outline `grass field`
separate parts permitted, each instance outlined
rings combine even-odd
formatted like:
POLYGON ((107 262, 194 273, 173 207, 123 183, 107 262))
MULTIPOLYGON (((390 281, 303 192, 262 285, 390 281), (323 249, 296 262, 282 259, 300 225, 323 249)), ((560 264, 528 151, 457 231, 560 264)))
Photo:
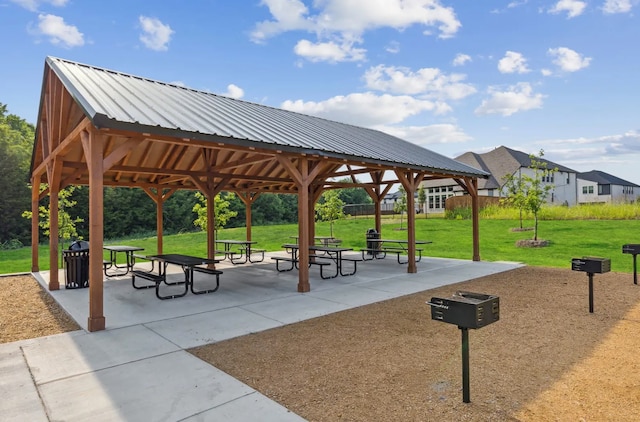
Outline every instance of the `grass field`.
MULTIPOLYGON (((531 238, 534 232, 511 232, 512 228, 519 227, 519 220, 480 219, 480 256, 483 261, 516 261, 535 266, 570 268, 572 257, 595 256, 611 258, 612 271, 633 272, 632 257, 621 253, 622 245, 628 243, 640 243, 640 220, 548 220, 540 222, 538 237, 550 241, 550 245, 543 248, 518 248, 514 246, 517 240, 531 238)), ((472 225, 470 220, 448 220, 440 218, 425 218, 420 214, 416 221, 416 239, 434 242, 424 247, 424 256, 472 259, 472 225)), ((297 225, 256 226, 252 228, 252 239, 258 242, 259 247, 271 251, 282 250, 281 245, 292 241, 291 236, 297 235, 297 225)), ((356 248, 364 247, 366 243, 366 231, 374 226, 373 219, 350 219, 334 222, 334 236, 341 239, 345 246, 356 248)), ((164 236, 164 252, 179 253, 206 256, 206 235, 202 232, 164 236)), ((27 272, 31 269, 31 248, 13 250, 0 250, 0 274, 27 272)), ((401 226, 400 220, 383 220, 382 238, 407 239, 406 219, 401 226)), ((145 254, 155 254, 157 246, 155 237, 136 239, 108 239, 104 244, 124 244, 145 247, 145 254)), ((246 228, 221 229, 216 236, 221 239, 245 239, 246 228)), ((49 269, 48 247, 42 244, 39 249, 40 270, 49 269)), ((330 234, 329 223, 316 223, 316 236, 326 236, 330 234)), ((532 223, 526 220, 525 226, 532 223)))

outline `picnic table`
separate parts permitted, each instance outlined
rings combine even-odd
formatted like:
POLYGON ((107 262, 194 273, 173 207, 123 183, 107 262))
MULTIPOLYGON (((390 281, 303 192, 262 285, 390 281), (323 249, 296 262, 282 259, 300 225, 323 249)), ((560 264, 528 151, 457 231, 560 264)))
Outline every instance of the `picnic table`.
POLYGON ((105 276, 109 277, 122 276, 127 274, 132 271, 135 264, 135 252, 144 250, 144 248, 132 246, 120 245, 108 245, 103 247, 103 249, 109 251, 110 255, 109 260, 104 260, 103 263, 105 276), (124 253, 126 264, 123 266, 117 264, 117 253, 124 253), (114 269, 113 271, 109 272, 110 269, 114 269))
POLYGON ((222 271, 202 266, 205 265, 221 262, 216 259, 211 259, 179 254, 161 254, 147 256, 147 259, 158 262, 158 272, 132 269, 132 286, 137 289, 155 288, 157 297, 163 300, 176 298, 185 296, 190 289, 193 294, 201 294, 212 293, 218 290, 219 286, 219 277, 222 273, 222 271), (216 285, 214 289, 198 290, 194 290, 194 272, 200 272, 212 275, 215 275, 216 285), (172 282, 167 282, 166 268, 169 264, 181 266, 185 276, 184 281, 172 282), (163 284, 171 286, 184 285, 184 290, 182 293, 167 295, 160 295, 160 285, 163 284), (134 278, 139 277, 153 282, 155 284, 137 286, 134 278))
POLYGON ((224 239, 220 240, 216 240, 216 244, 223 245, 223 249, 215 251, 216 255, 224 255, 223 260, 228 258, 230 262, 234 264, 243 264, 249 262, 254 263, 263 261, 265 250, 263 249, 256 249, 252 246, 257 243, 256 241, 242 240, 227 240, 224 239), (252 254, 258 254, 257 253, 261 254, 261 258, 253 260, 252 254), (233 256, 235 255, 240 255, 237 257, 233 256))
MULTIPOLYGON (((324 279, 334 278, 339 275, 348 276, 355 274, 357 270, 357 262, 362 260, 358 258, 348 257, 343 256, 343 252, 353 251, 353 248, 343 247, 336 247, 316 245, 311 245, 307 248, 313 253, 309 255, 310 260, 309 265, 316 265, 320 267, 320 276, 324 279), (334 274, 324 275, 323 268, 331 264, 332 261, 336 266, 336 270, 334 274), (350 272, 343 271, 345 261, 353 263, 353 270, 350 272), (323 255, 318 255, 319 251, 323 255)), ((292 256, 288 257, 272 257, 276 262, 276 269, 280 272, 289 271, 298 266, 299 258, 298 259, 299 244, 285 244, 281 246, 292 256), (290 262, 291 266, 280 269, 279 265, 280 261, 290 262)))
MULTIPOLYGON (((331 236, 315 236, 314 239, 317 244, 327 247, 332 245, 336 246, 340 244, 342 242, 341 240, 331 236)), ((296 243, 300 243, 298 241, 299 236, 290 236, 293 240, 294 238, 296 243)))
MULTIPOLYGON (((409 240, 393 239, 369 239, 366 241, 373 244, 373 248, 365 248, 361 249, 363 260, 384 259, 387 253, 395 253, 397 256, 397 260, 399 264, 403 264, 408 263, 408 260, 402 263, 400 256, 403 255, 408 255, 409 245, 409 240), (365 252, 371 256, 371 258, 365 257, 365 252)), ((422 255, 422 248, 416 248, 415 251, 417 254, 416 262, 420 262, 422 255)), ((416 240, 413 245, 423 245, 433 243, 430 241, 426 241, 416 240)))

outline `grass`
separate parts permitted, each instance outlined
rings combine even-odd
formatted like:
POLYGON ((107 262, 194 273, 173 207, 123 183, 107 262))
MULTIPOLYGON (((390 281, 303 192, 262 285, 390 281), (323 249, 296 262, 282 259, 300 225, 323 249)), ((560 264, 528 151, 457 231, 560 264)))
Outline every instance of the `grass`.
MULTIPOLYGON (((640 242, 633 234, 640 233, 640 220, 546 220, 540 222, 538 237, 552 242, 547 248, 516 248, 516 240, 532 238, 532 231, 512 232, 512 228, 519 227, 519 220, 490 219, 482 218, 480 222, 480 256, 483 261, 516 261, 535 266, 570 268, 572 258, 586 256, 597 256, 611 259, 612 271, 632 273, 633 269, 632 257, 621 253, 622 244, 640 242)), ((440 218, 426 218, 419 214, 416 220, 416 239, 433 241, 432 245, 424 245, 424 256, 466 259, 472 259, 472 223, 468 220, 448 220, 440 218)), ((259 247, 271 251, 282 250, 281 245, 292 241, 290 236, 297 235, 297 224, 258 226, 252 227, 252 239, 258 242, 259 247)), ((373 219, 349 219, 334 222, 334 236, 341 239, 343 245, 357 249, 366 245, 366 231, 374 226, 373 219)), ((164 236, 164 252, 179 253, 201 256, 206 256, 206 234, 202 232, 164 236)), ((31 248, 23 248, 14 250, 0 250, 0 273, 30 272, 31 266, 31 248)), ((400 220, 383 219, 382 238, 407 239, 406 218, 401 226, 406 230, 400 230, 400 220)), ((146 254, 154 254, 157 249, 157 239, 153 237, 132 239, 116 239, 105 241, 105 244, 127 244, 143 247, 146 254)), ((221 229, 216 236, 221 239, 245 239, 246 228, 221 229)), ((48 246, 42 244, 39 248, 40 270, 49 269, 48 246)), ((327 236, 331 233, 329 223, 316 223, 316 236, 327 236)), ((532 221, 526 220, 524 226, 530 226, 532 221)))

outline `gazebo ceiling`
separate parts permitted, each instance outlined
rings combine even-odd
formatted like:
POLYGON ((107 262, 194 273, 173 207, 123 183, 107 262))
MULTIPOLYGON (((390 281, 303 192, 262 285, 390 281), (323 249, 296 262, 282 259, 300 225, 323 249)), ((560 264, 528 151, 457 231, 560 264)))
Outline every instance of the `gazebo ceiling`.
POLYGON ((426 178, 457 177, 487 177, 484 172, 385 133, 238 100, 55 58, 47 57, 45 65, 41 100, 31 172, 43 182, 54 161, 61 162, 61 186, 89 184, 87 163, 80 134, 84 130, 97 130, 103 147, 105 185, 187 189, 199 189, 206 183, 221 184, 223 190, 296 193, 296 185, 281 162, 283 156, 296 168, 301 157, 309 159, 312 166, 317 167, 315 183, 322 184, 332 178, 389 170, 404 169, 425 174, 426 178))

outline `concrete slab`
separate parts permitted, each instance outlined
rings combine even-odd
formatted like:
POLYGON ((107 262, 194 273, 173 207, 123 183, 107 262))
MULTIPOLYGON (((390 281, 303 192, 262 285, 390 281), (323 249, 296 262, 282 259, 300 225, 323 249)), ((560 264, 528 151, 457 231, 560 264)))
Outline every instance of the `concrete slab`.
POLYGON ((299 294, 298 296, 290 298, 273 299, 269 301, 243 305, 241 308, 274 320, 284 324, 289 324, 348 309, 348 305, 317 298, 304 294, 299 294))
POLYGON ((230 308, 203 313, 145 324, 147 327, 182 348, 186 349, 220 341, 281 326, 281 322, 270 319, 244 309, 230 308))
POLYGON ((183 350, 63 379, 38 386, 51 420, 106 422, 121 421, 176 421, 199 414, 252 393, 256 391, 183 350))
POLYGON ((152 332, 147 328, 141 325, 126 328, 66 336, 44 337, 23 347, 25 358, 29 365, 34 379, 37 384, 41 384, 86 373, 94 372, 107 368, 179 350, 180 348, 152 332))
MULTIPOLYGON (((297 293, 298 271, 279 273, 268 254, 264 263, 239 265, 223 263, 217 267, 223 270, 220 289, 212 294, 186 296, 171 300, 158 300, 153 289, 139 290, 132 289, 130 277, 111 278, 104 281, 104 307, 108 330, 94 333, 80 331, 0 346, 0 377, 0 416, 27 415, 26 420, 105 421, 162 420, 215 421, 221 420, 245 421, 298 421, 303 419, 252 389, 182 350, 276 327, 392 298, 517 268, 519 263, 494 263, 424 257, 417 265, 417 274, 408 274, 406 265, 398 264, 395 257, 358 263, 357 275, 323 280, 315 272, 311 272, 311 292, 297 293)), ((50 293, 81 326, 85 326, 88 316, 88 289, 62 290, 50 293)), ((198 287, 213 281, 205 275, 196 274, 198 287)), ((36 278, 46 287, 48 273, 37 273, 36 278)), ((174 280, 184 277, 179 269, 172 269, 174 280)))
POLYGON ((295 422, 306 421, 304 419, 261 394, 257 392, 255 392, 202 413, 183 420, 185 422, 218 422, 222 421, 245 422, 295 422))
POLYGON ((19 344, 14 343, 9 346, 0 347, 0 398, 0 419, 7 421, 20 421, 45 422, 49 421, 42 405, 36 388, 32 381, 31 375, 19 344))

